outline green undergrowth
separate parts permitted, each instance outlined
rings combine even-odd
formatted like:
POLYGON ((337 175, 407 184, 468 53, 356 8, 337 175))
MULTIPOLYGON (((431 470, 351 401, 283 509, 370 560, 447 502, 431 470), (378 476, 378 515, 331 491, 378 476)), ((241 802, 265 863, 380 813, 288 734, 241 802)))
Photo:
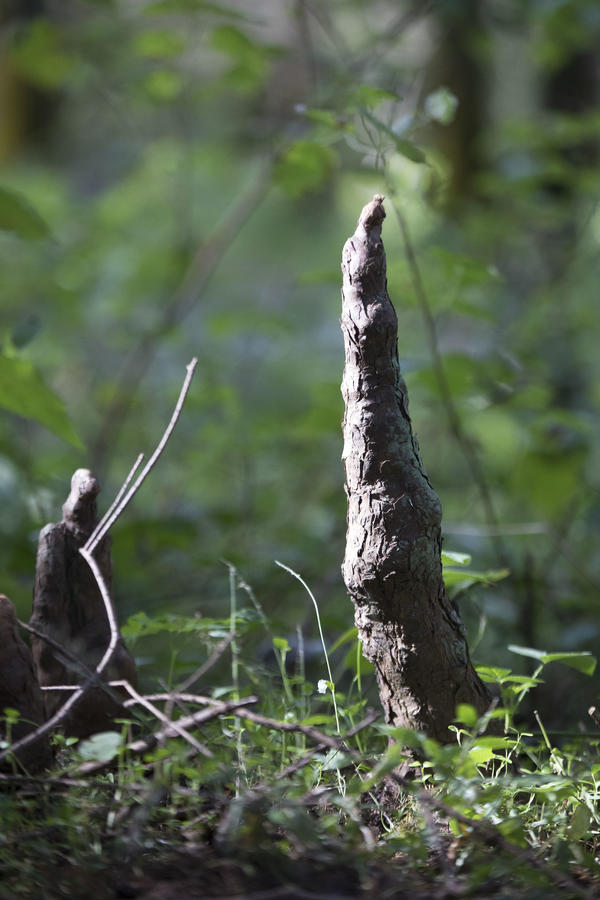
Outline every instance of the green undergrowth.
MULTIPOLYGON (((171 672, 143 689, 148 701, 172 722, 213 706, 213 716, 174 737, 165 737, 141 752, 138 744, 165 726, 149 708, 131 705, 131 717, 114 730, 79 743, 56 735, 56 764, 53 771, 31 779, 15 762, 0 791, 0 898, 76 896, 83 873, 95 897, 144 896, 144 880, 179 879, 184 893, 201 881, 204 896, 225 896, 289 886, 285 896, 425 896, 444 890, 448 896, 499 897, 595 896, 599 886, 599 731, 553 737, 538 715, 533 729, 519 725, 524 699, 535 692, 548 665, 563 664, 590 675, 596 663, 590 654, 549 653, 513 646, 513 653, 536 660, 530 676, 482 665, 478 672, 498 693, 497 703, 481 721, 470 706, 459 705, 449 744, 442 745, 418 733, 387 725, 371 711, 373 674, 352 628, 312 660, 299 631, 294 638, 277 633, 252 591, 230 566, 230 611, 226 619, 133 616, 123 630, 131 647, 143 657, 145 644, 159 638, 173 643, 171 672), (205 670, 195 682, 177 664, 178 648, 191 647, 205 670), (255 696, 255 702, 227 711, 213 705, 246 701, 255 696)), ((5 711, 6 738, 14 725, 15 713, 5 711)), ((469 562, 453 557, 453 567, 469 562)))

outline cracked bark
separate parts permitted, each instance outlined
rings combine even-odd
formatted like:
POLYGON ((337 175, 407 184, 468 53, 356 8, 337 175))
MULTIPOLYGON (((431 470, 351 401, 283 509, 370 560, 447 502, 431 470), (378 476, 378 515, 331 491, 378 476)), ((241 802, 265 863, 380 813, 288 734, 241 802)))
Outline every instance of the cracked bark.
POLYGON ((343 251, 342 329, 345 347, 345 366, 342 388, 346 409, 343 423, 348 517, 346 553, 342 569, 344 580, 355 607, 355 619, 364 654, 375 666, 381 700, 388 723, 416 728, 443 742, 453 739, 448 727, 454 720, 457 703, 470 703, 481 715, 488 708, 492 698, 472 667, 464 630, 455 604, 449 600, 443 583, 441 561, 441 505, 424 469, 409 417, 407 389, 401 374, 397 350, 397 316, 387 291, 386 261, 381 232, 384 216, 383 197, 377 195, 361 212, 355 234, 346 242, 343 251))

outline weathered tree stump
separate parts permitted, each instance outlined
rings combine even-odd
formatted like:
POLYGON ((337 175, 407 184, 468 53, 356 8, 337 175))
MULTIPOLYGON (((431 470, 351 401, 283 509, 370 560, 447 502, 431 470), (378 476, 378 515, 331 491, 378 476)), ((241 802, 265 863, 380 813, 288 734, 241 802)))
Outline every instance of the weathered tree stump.
MULTIPOLYGON (((100 489, 98 482, 88 469, 79 469, 73 475, 70 494, 63 506, 62 522, 45 526, 40 533, 36 567, 33 612, 30 622, 31 626, 53 639, 67 652, 68 656, 38 637, 32 636, 32 652, 41 686, 71 685, 85 682, 104 654, 110 642, 110 629, 103 600, 93 573, 79 550, 87 541, 98 521, 96 499, 100 489), (84 664, 85 669, 75 663, 74 658, 84 664)), ((69 713, 61 727, 69 735, 84 737, 113 727, 113 720, 126 714, 119 700, 119 691, 101 687, 90 687, 84 697, 69 713)), ((120 637, 115 651, 102 677, 103 681, 123 679, 136 684, 136 665, 120 637)), ((111 537, 105 536, 93 554, 112 596, 111 537)), ((48 718, 54 714, 70 695, 64 691, 44 691, 45 712, 48 718)))
POLYGON ((443 742, 453 739, 447 728, 454 720, 457 703, 470 703, 481 715, 489 706, 491 698, 473 668, 457 607, 447 596, 442 578, 441 555, 441 504, 427 477, 409 419, 407 390, 401 374, 397 349, 397 317, 387 291, 386 260, 381 232, 385 211, 379 194, 362 210, 355 233, 343 248, 343 301, 341 322, 345 345, 345 367, 342 390, 346 406, 343 425, 348 515, 347 542, 342 574, 355 607, 355 619, 364 654, 375 666, 382 705, 389 723, 416 728, 443 742))
MULTIPOLYGON (((37 678, 30 649, 19 635, 15 607, 5 595, 0 595, 0 715, 4 715, 4 709, 9 708, 17 710, 20 716, 19 721, 10 727, 10 731, 3 729, 2 739, 8 739, 12 743, 27 735, 44 722, 45 716, 43 699, 37 678)), ((33 771, 50 764, 52 758, 47 736, 16 753, 17 759, 26 769, 33 771)))

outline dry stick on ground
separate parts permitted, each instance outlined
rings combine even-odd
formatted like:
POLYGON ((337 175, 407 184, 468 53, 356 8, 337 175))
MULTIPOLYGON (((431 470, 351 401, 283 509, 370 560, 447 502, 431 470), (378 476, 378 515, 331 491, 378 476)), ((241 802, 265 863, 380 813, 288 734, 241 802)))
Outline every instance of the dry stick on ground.
POLYGON ((114 389, 113 397, 106 408, 96 441, 92 446, 91 454, 94 466, 101 472, 105 466, 108 453, 114 446, 131 406, 135 389, 150 365, 161 337, 184 319, 203 294, 214 272, 232 243, 247 221, 264 200, 270 187, 273 160, 270 156, 263 162, 259 171, 252 179, 247 189, 239 194, 235 202, 205 241, 200 244, 181 282, 163 307, 157 325, 142 337, 125 362, 114 389))
POLYGON ((156 449, 132 488, 126 494, 124 498, 110 516, 103 519, 104 525, 102 530, 96 529, 93 544, 90 540, 80 552, 90 567, 98 585, 103 600, 110 631, 110 640, 105 652, 95 669, 55 714, 38 728, 0 753, 0 764, 10 755, 39 740, 59 725, 107 667, 119 639, 119 634, 111 597, 103 577, 92 555, 93 551, 108 529, 123 511, 162 452, 177 421, 190 385, 197 362, 196 357, 187 365, 187 373, 172 417, 156 449))
POLYGON ((171 726, 177 735, 178 735, 188 742, 192 747, 206 757, 212 758, 213 754, 205 745, 201 743, 183 727, 180 725, 179 721, 174 720, 166 715, 160 710, 145 696, 136 691, 130 683, 124 680, 110 682, 112 687, 123 687, 129 694, 135 703, 142 706, 147 710, 166 726, 171 726))
POLYGON ((397 347, 397 317, 387 291, 385 250, 380 236, 385 212, 379 195, 362 210, 355 234, 346 242, 343 252, 342 326, 346 361, 342 386, 345 403, 343 459, 345 463, 348 504, 348 527, 343 576, 355 608, 355 619, 364 654, 375 666, 382 705, 388 722, 421 730, 445 743, 452 737, 447 727, 454 721, 457 703, 470 704, 483 716, 492 699, 473 669, 459 612, 445 592, 441 563, 441 505, 424 469, 409 417, 407 390, 400 371, 397 347))

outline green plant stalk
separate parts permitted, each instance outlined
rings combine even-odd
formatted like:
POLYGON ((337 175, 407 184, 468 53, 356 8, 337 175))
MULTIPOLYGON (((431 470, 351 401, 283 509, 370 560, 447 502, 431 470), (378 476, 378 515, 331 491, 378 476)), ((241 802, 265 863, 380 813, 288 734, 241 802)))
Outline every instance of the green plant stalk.
MULTIPOLYGON (((236 579, 236 569, 231 565, 227 563, 229 571, 230 605, 230 620, 231 650, 231 668, 233 691, 233 697, 236 701, 240 699, 239 686, 239 646, 237 640, 237 602, 236 579)), ((241 718, 234 716, 234 725, 236 736, 236 744, 238 763, 241 771, 246 775, 246 770, 243 749, 241 718)), ((236 781, 236 790, 238 794, 240 786, 238 777, 236 781)))
POLYGON ((317 601, 309 587, 299 574, 278 560, 274 560, 276 564, 297 579, 303 586, 312 600, 315 611, 320 638, 323 649, 329 679, 328 683, 332 694, 337 733, 341 735, 340 724, 335 692, 335 687, 324 637, 322 629, 319 611, 317 601))

